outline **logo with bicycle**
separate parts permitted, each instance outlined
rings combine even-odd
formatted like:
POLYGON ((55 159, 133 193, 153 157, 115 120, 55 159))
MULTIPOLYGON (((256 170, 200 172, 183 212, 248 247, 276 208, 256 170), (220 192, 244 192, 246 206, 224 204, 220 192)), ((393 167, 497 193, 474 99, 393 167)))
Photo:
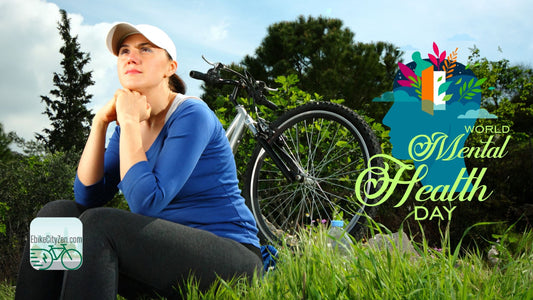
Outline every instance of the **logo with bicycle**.
POLYGON ((30 263, 34 269, 41 270, 75 270, 81 267, 83 260, 83 248, 82 225, 80 220, 76 218, 35 218, 30 225, 30 263))
POLYGON ((394 82, 393 91, 387 92, 372 101, 393 103, 383 120, 383 124, 391 128, 389 135, 392 146, 392 155, 379 154, 384 163, 384 168, 369 168, 366 172, 378 173, 382 178, 381 188, 369 197, 380 198, 374 205, 379 205, 390 199, 397 187, 405 185, 405 192, 395 207, 405 204, 411 194, 420 205, 415 205, 414 214, 416 220, 450 219, 456 206, 451 204, 455 201, 475 201, 484 202, 493 193, 481 182, 488 168, 472 168, 468 170, 465 164, 465 158, 485 158, 502 159, 507 153, 505 149, 508 144, 510 135, 497 147, 493 141, 510 131, 508 126, 490 126, 476 125, 477 119, 497 119, 497 117, 481 107, 482 86, 486 78, 478 79, 470 68, 457 62, 457 48, 447 56, 445 51, 440 51, 437 45, 433 42, 433 52, 425 60, 419 52, 415 52, 412 56, 413 61, 405 65, 401 63, 394 82), (465 146, 466 139, 471 133, 493 133, 482 145, 472 146, 465 146), (431 212, 422 204, 426 201, 448 202, 448 205, 436 206, 431 212), (389 170, 397 170, 394 176, 390 176, 389 170), (405 175, 409 172, 415 173, 408 179, 405 175))

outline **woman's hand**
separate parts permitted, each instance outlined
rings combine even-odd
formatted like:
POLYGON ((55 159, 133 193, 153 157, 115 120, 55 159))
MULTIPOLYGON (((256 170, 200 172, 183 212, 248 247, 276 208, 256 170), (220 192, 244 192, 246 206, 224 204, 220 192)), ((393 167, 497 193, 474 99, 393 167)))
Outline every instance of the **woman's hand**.
POLYGON ((116 105, 115 103, 116 111, 116 117, 118 123, 134 122, 139 123, 148 120, 150 117, 151 110, 151 106, 147 103, 146 96, 142 95, 138 92, 125 89, 120 89, 115 92, 116 105))
POLYGON ((106 125, 114 121, 117 121, 116 104, 116 96, 114 96, 111 100, 107 102, 105 106, 100 109, 96 114, 94 118, 94 120, 103 122, 106 125))

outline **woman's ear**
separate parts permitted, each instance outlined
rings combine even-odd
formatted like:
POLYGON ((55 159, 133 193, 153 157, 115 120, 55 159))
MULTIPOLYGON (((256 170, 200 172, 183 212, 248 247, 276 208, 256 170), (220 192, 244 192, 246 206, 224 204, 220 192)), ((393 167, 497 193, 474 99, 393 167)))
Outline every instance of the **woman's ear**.
POLYGON ((169 77, 176 73, 177 67, 177 62, 175 61, 171 61, 169 65, 169 67, 166 74, 165 73, 165 77, 169 77))

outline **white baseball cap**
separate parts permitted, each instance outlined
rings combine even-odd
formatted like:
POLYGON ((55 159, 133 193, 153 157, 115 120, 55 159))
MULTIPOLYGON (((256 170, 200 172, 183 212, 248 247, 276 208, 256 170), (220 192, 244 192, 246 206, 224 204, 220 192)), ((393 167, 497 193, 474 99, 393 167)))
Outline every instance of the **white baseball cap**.
POLYGON ((129 36, 135 34, 141 34, 152 43, 158 47, 166 50, 172 59, 172 60, 176 61, 176 47, 168 35, 164 31, 154 26, 145 24, 133 25, 125 22, 115 23, 108 33, 106 41, 107 46, 111 53, 113 53, 116 57, 118 54, 119 48, 124 39, 129 36))

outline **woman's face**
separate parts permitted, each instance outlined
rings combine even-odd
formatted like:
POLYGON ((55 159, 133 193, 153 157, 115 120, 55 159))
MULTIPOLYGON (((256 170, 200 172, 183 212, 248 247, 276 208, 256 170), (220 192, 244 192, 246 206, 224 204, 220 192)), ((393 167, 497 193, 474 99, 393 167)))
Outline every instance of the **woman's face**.
POLYGON ((137 91, 144 94, 151 89, 158 88, 168 87, 168 78, 176 71, 176 63, 169 58, 165 50, 154 45, 141 34, 135 34, 126 38, 119 47, 117 66, 119 81, 124 88, 137 91))

